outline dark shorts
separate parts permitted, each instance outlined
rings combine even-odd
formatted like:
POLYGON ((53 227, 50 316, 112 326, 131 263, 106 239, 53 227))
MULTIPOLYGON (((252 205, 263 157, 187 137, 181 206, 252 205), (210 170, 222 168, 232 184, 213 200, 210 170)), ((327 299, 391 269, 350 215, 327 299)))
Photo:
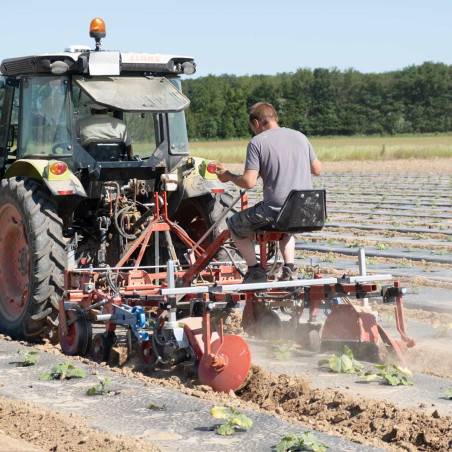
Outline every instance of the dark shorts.
POLYGON ((261 202, 260 202, 252 207, 236 213, 227 220, 228 228, 238 239, 242 240, 254 234, 256 229, 252 227, 254 226, 275 221, 279 212, 273 210, 261 202))

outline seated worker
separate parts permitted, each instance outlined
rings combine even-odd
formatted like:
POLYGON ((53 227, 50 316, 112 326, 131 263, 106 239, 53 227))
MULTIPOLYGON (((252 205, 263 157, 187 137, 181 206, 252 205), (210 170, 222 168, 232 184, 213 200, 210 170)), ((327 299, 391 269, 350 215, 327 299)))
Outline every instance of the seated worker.
POLYGON ((99 141, 104 140, 108 141, 113 140, 120 140, 124 142, 129 160, 132 158, 132 141, 130 135, 124 122, 118 119, 108 115, 108 109, 100 105, 93 103, 89 103, 85 104, 91 109, 91 115, 80 119, 76 123, 76 133, 80 140, 81 145, 85 147, 92 141, 99 141))
MULTIPOLYGON (((291 190, 307 190, 312 189, 312 181, 311 174, 320 175, 322 171, 322 166, 306 136, 300 132, 286 128, 280 128, 276 111, 270 103, 260 102, 251 107, 249 115, 249 124, 255 136, 248 143, 244 174, 240 175, 233 174, 221 165, 217 166, 216 175, 221 182, 232 182, 241 188, 250 189, 255 186, 258 176, 262 176, 263 184, 263 201, 245 210, 238 212, 229 218, 227 222, 236 246, 248 265, 248 271, 242 283, 259 283, 267 281, 266 271, 258 264, 252 239, 254 232, 253 225, 275 221, 279 212, 291 190)), ((284 281, 296 279, 297 274, 294 270, 295 244, 294 235, 288 234, 279 242, 284 261, 281 280, 284 281)))

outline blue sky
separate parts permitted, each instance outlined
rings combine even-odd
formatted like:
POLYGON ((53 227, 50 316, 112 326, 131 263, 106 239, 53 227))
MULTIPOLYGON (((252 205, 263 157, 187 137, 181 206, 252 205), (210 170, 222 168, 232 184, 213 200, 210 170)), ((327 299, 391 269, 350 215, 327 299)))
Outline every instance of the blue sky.
POLYGON ((228 74, 243 75, 293 72, 299 68, 336 67, 341 70, 353 68, 363 72, 385 72, 428 61, 452 64, 452 0, 361 0, 337 1, 329 0, 260 0, 230 0, 226 1, 204 0, 147 0, 113 1, 100 0, 65 2, 50 0, 22 0, 18 2, 3 2, 1 10, 0 46, 0 59, 39 53, 61 51, 70 44, 94 45, 89 35, 89 25, 92 18, 101 17, 106 21, 107 33, 103 48, 113 50, 178 54, 194 56, 198 66, 197 76, 228 74))

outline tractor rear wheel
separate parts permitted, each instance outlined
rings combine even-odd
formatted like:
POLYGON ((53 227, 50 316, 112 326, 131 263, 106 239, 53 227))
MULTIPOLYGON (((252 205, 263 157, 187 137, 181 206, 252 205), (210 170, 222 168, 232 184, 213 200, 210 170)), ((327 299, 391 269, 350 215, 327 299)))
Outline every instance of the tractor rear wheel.
POLYGON ((65 244, 62 234, 62 223, 57 214, 56 204, 49 196, 44 188, 37 180, 24 177, 14 177, 1 181, 0 194, 0 332, 17 339, 39 340, 43 338, 49 338, 55 342, 58 338, 58 302, 63 293, 63 277, 62 273, 66 266, 65 244))
MULTIPOLYGON (((176 214, 174 219, 186 232, 191 239, 197 242, 220 217, 223 213, 232 203, 233 197, 227 193, 220 193, 216 194, 209 194, 184 200, 181 204, 176 214)), ((217 238, 227 228, 226 219, 225 217, 211 232, 201 245, 204 248, 217 238)), ((229 261, 230 257, 223 247, 218 252, 215 257, 219 261, 229 261)), ((234 249, 230 249, 229 252, 233 258, 238 259, 238 252, 234 249)), ((228 213, 226 217, 232 216, 240 207, 236 206, 228 213)))

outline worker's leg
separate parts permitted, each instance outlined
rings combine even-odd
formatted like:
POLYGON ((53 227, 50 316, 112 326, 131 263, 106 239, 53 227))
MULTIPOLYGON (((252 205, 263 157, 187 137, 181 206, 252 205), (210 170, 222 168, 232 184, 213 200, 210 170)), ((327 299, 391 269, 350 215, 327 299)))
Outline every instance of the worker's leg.
POLYGON ((286 234, 286 236, 281 240, 280 241, 280 247, 284 262, 285 265, 290 264, 294 265, 295 251, 295 240, 294 236, 290 234, 286 234))
POLYGON ((235 244, 239 252, 249 267, 253 267, 253 266, 257 265, 257 260, 255 251, 254 242, 249 238, 244 239, 240 239, 232 233, 232 237, 235 244))
POLYGON ((257 259, 255 254, 254 243, 250 238, 255 232, 253 228, 254 225, 263 224, 274 220, 275 214, 261 203, 259 203, 254 206, 243 211, 238 212, 227 220, 228 227, 231 231, 233 239, 240 253, 248 265, 248 271, 244 279, 243 283, 267 282, 266 271, 257 263, 257 259))
POLYGON ((282 269, 282 274, 279 280, 282 281, 288 281, 292 280, 297 279, 297 271, 294 270, 295 246, 295 238, 292 234, 287 234, 280 242, 280 247, 282 255, 283 255, 284 265, 282 269))

